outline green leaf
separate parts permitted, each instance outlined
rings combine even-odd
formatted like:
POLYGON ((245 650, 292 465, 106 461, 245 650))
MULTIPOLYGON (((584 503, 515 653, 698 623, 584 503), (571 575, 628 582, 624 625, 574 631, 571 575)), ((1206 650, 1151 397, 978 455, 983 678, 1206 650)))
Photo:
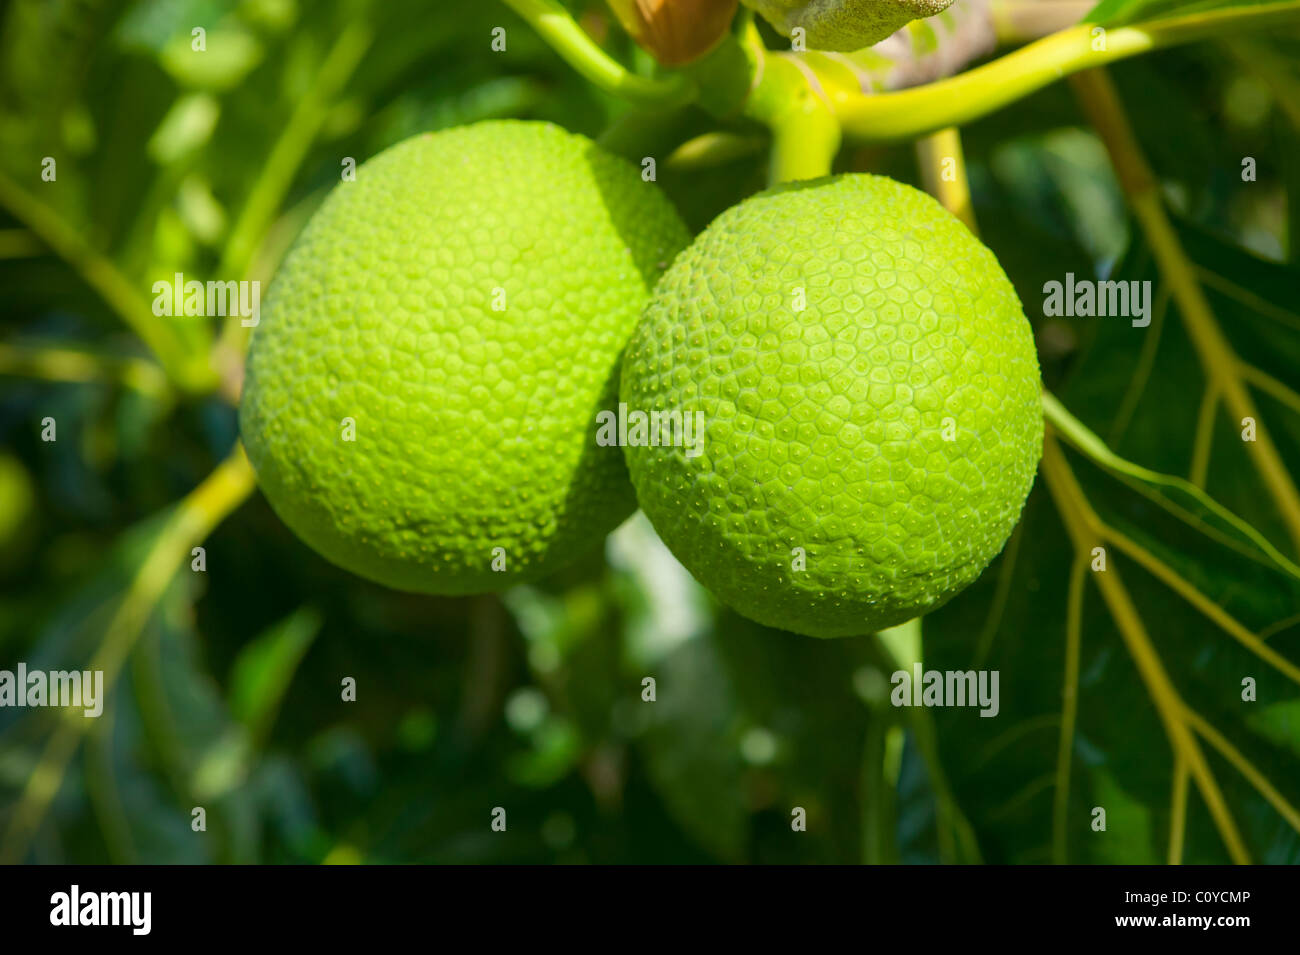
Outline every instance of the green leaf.
MULTIPOLYGON (((980 720, 966 710, 936 710, 945 767, 991 861, 1036 862, 1052 860, 1057 810, 1066 860, 1089 862, 1164 861, 1176 822, 1171 787, 1175 760, 1156 704, 1092 581, 1097 573, 1119 574, 1158 658, 1183 702, 1218 735, 1196 734, 1249 853, 1256 861, 1296 862, 1300 847, 1283 812, 1242 768, 1257 772, 1292 808, 1300 804, 1300 782, 1293 768, 1300 727, 1289 715, 1300 693, 1295 677, 1300 661, 1300 583, 1278 515, 1270 506, 1236 424, 1225 420, 1216 432, 1205 493, 1176 475, 1188 473, 1204 374, 1172 303, 1143 330, 1117 318, 1063 319, 1085 344, 1066 384, 1058 389, 1063 403, 1126 459, 1076 440, 1088 456, 1068 455, 1076 477, 1099 518, 1147 555, 1144 562, 1121 546, 1107 546, 1107 570, 1084 569, 1077 720, 1068 750, 1068 789, 1060 791, 1058 773, 1071 549, 1050 500, 1040 486, 1030 497, 1015 543, 976 585, 926 621, 926 666, 941 669, 989 668, 1000 671, 1002 709, 997 719, 980 720), (1096 808, 1106 809, 1106 829, 1093 827, 1096 808), (1231 633, 1211 615, 1220 613, 1237 630, 1231 633)), ((1179 234, 1207 284, 1218 321, 1245 360, 1273 369, 1292 360, 1300 341, 1290 309, 1300 277, 1292 268, 1262 261, 1198 230, 1184 227, 1179 234)), ((1183 858, 1190 863, 1226 861, 1225 845, 1194 784, 1189 784, 1183 858)), ((1262 420, 1295 470, 1297 409, 1281 401, 1261 408, 1262 420)), ((1158 301, 1163 281, 1140 243, 1115 272, 1117 280, 1150 281, 1158 301)))
POLYGON ((1084 22, 1110 27, 1125 25, 1199 13, 1231 10, 1259 6, 1286 6, 1276 0, 1103 0, 1084 17, 1084 22))
POLYGON ((243 648, 234 663, 229 683, 228 700, 232 716, 246 727, 255 746, 266 738, 287 689, 299 664, 320 631, 322 620, 320 613, 312 607, 303 607, 256 638, 243 648))
MULTIPOLYGON (((246 786, 254 761, 247 731, 233 720, 198 646, 198 636, 192 626, 192 610, 173 601, 160 607, 167 625, 143 635, 131 663, 132 696, 149 743, 174 793, 175 804, 188 830, 193 806, 205 808, 212 851, 219 861, 246 862, 254 855, 256 835, 250 789, 246 786)), ((187 584, 183 577, 174 587, 187 584)))
POLYGON ((641 705, 649 708, 648 725, 638 742, 646 760, 649 776, 676 823, 718 859, 741 862, 748 836, 748 813, 743 801, 744 790, 740 738, 742 729, 736 717, 735 698, 716 646, 710 639, 697 638, 678 646, 656 669, 657 701, 641 705))
MULTIPOLYGON (((173 785, 181 779, 150 771, 158 736, 152 721, 161 714, 151 708, 153 681, 141 668, 131 667, 115 693, 113 706, 87 736, 83 764, 85 791, 112 860, 117 863, 160 862, 170 864, 198 864, 219 861, 221 840, 202 838, 191 829, 190 809, 195 803, 182 788, 173 785)), ((176 646, 194 640, 192 609, 187 585, 181 581, 169 588, 135 652, 155 655, 162 646, 176 646)), ((175 734, 180 746, 202 745, 201 733, 194 733, 196 724, 184 715, 166 730, 175 734)), ((221 832, 215 804, 207 804, 214 835, 221 832)), ((189 683, 194 677, 174 674, 189 683)))

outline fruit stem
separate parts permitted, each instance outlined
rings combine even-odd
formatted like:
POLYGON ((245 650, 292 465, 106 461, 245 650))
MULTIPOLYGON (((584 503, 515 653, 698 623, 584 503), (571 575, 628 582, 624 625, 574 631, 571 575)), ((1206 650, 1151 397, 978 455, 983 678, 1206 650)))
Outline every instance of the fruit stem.
MULTIPOLYGON (((907 714, 912 733, 911 741, 922 758, 935 797, 938 835, 941 857, 944 862, 979 862, 981 857, 977 839, 969 822, 963 814, 952 792, 939 754, 938 737, 931 712, 923 707, 908 707, 907 714)), ((922 618, 918 617, 875 635, 875 644, 882 660, 882 669, 903 670, 911 675, 914 666, 923 663, 922 618)), ((864 848, 872 848, 872 844, 864 842, 864 848)), ((890 731, 901 727, 894 723, 890 731)), ((874 712, 873 719, 879 719, 879 714, 874 712)), ((868 805, 868 816, 874 810, 868 805)), ((890 755, 887 747, 882 755, 890 755)))
POLYGON ((830 174, 832 162, 840 144, 840 130, 828 110, 798 108, 771 119, 773 135, 768 177, 770 186, 790 182, 815 179, 830 174))
POLYGON ((978 236, 979 232, 974 213, 959 129, 948 126, 923 138, 915 144, 924 188, 967 226, 973 235, 978 236))
POLYGON ((906 671, 910 676, 914 664, 922 664, 922 618, 918 617, 897 626, 878 632, 877 638, 888 658, 898 669, 906 671))
POLYGON ((841 131, 817 75, 796 55, 765 50, 757 30, 751 27, 742 41, 751 62, 754 85, 744 103, 743 114, 770 127, 773 136, 769 174, 769 185, 821 177, 830 174, 832 163, 841 143, 841 131))
POLYGON ((506 4, 528 23, 557 53, 588 81, 611 94, 634 102, 647 104, 674 105, 690 101, 695 95, 695 86, 684 74, 670 74, 660 78, 648 78, 633 74, 603 51, 556 0, 503 0, 506 4))

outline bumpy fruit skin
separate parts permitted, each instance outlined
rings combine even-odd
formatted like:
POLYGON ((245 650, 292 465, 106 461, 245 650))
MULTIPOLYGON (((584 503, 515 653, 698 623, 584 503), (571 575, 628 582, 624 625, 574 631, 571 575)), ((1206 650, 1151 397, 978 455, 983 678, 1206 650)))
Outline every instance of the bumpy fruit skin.
POLYGON ((808 49, 848 52, 868 47, 884 39, 913 20, 935 15, 949 7, 954 0, 742 0, 757 11, 785 36, 789 37, 795 28, 803 28, 808 49))
POLYGON ((785 186, 757 195, 724 212, 682 253, 660 281, 625 354, 620 398, 632 410, 704 413, 703 453, 689 458, 682 447, 627 447, 625 451, 640 505, 668 547, 697 579, 730 607, 762 624, 824 638, 884 630, 938 607, 974 580, 1004 546, 1030 489, 1042 447, 1040 376, 1032 333, 1013 288, 993 255, 954 217, 924 193, 880 176, 847 175, 785 186))
POLYGON ((594 415, 616 403, 618 360, 654 282, 689 237, 669 202, 630 165, 582 138, 545 123, 502 121, 419 135, 387 150, 357 169, 356 181, 339 184, 305 228, 270 287, 251 346, 241 410, 241 431, 262 490, 279 516, 308 544, 339 566, 402 590, 451 594, 489 591, 546 574, 585 552, 635 508, 620 449, 596 446, 594 415), (344 418, 355 421, 355 441, 343 441, 344 418), (504 557, 505 572, 492 570, 494 556, 504 557))

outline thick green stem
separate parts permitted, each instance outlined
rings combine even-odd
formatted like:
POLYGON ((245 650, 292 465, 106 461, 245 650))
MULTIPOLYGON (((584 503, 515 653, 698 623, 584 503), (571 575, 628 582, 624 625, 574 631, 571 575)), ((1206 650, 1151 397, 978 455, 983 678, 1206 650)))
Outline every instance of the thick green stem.
MULTIPOLYGON (((861 779, 863 791, 862 840, 862 860, 869 864, 892 864, 897 862, 896 826, 898 766, 904 741, 904 732, 896 711, 885 698, 873 707, 864 753, 861 779)), ((900 625, 878 633, 876 637, 886 666, 912 674, 914 665, 921 662, 922 619, 918 617, 900 625)))
POLYGON ((770 185, 818 178, 830 174, 832 161, 840 141, 839 130, 829 112, 812 111, 804 112, 800 111, 784 115, 774 122, 769 178, 770 185))
POLYGON ((824 83, 828 99, 849 138, 867 141, 895 141, 909 139, 945 127, 969 123, 1071 74, 1158 49, 1203 39, 1220 39, 1227 33, 1295 26, 1300 23, 1300 2, 1294 1, 1220 10, 1160 20, 1146 24, 1104 29, 1084 23, 1052 35, 961 75, 909 90, 866 96, 857 87, 824 83))
POLYGON ((911 674, 914 664, 922 664, 922 619, 918 617, 892 628, 878 632, 877 637, 892 663, 911 674))
POLYGON ((796 56, 762 50, 751 38, 750 48, 757 61, 754 68, 757 81, 744 105, 744 115, 768 126, 773 134, 769 180, 770 185, 817 178, 829 174, 832 162, 841 142, 840 127, 827 102, 815 76, 796 56))
POLYGON ((978 237, 978 226, 975 219, 959 130, 953 126, 935 132, 917 142, 916 148, 922 179, 927 191, 967 226, 978 237))
POLYGON ((694 95, 693 85, 686 76, 678 74, 652 79, 634 75, 598 47, 568 12, 554 0, 503 0, 520 16, 567 62, 588 81, 610 93, 633 102, 669 106, 689 101, 694 95))

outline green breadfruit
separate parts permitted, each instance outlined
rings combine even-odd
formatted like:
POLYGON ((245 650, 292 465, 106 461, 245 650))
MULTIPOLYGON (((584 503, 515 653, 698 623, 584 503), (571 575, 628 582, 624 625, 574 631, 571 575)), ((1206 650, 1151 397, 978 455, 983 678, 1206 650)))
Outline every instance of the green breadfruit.
POLYGON ((358 168, 355 181, 338 185, 303 231, 272 284, 252 340, 241 410, 241 432, 265 496, 285 523, 322 555, 356 573, 405 590, 444 593, 488 591, 540 576, 581 555, 635 509, 620 449, 596 445, 594 415, 616 403, 618 360, 656 278, 690 238, 668 201, 634 167, 585 140, 546 123, 502 121, 420 135, 392 147, 358 168))
POLYGON ((957 219, 924 193, 880 176, 846 175, 784 186, 752 197, 720 215, 677 259, 660 281, 625 353, 620 399, 630 420, 638 411, 661 423, 646 440, 628 441, 625 453, 641 507, 665 543, 696 579, 732 608, 759 623, 816 636, 850 635, 885 629, 938 607, 974 580, 1003 547, 1020 514, 1041 454, 1043 434, 1040 377, 1032 332, 1012 286, 992 253, 957 219), (671 429, 692 419, 703 425, 703 441, 682 442, 671 429))
POLYGON ((742 0, 745 4, 758 12, 785 36, 790 37, 796 28, 803 28, 808 49, 846 52, 865 48, 881 41, 911 21, 932 16, 945 10, 954 0, 742 0))

